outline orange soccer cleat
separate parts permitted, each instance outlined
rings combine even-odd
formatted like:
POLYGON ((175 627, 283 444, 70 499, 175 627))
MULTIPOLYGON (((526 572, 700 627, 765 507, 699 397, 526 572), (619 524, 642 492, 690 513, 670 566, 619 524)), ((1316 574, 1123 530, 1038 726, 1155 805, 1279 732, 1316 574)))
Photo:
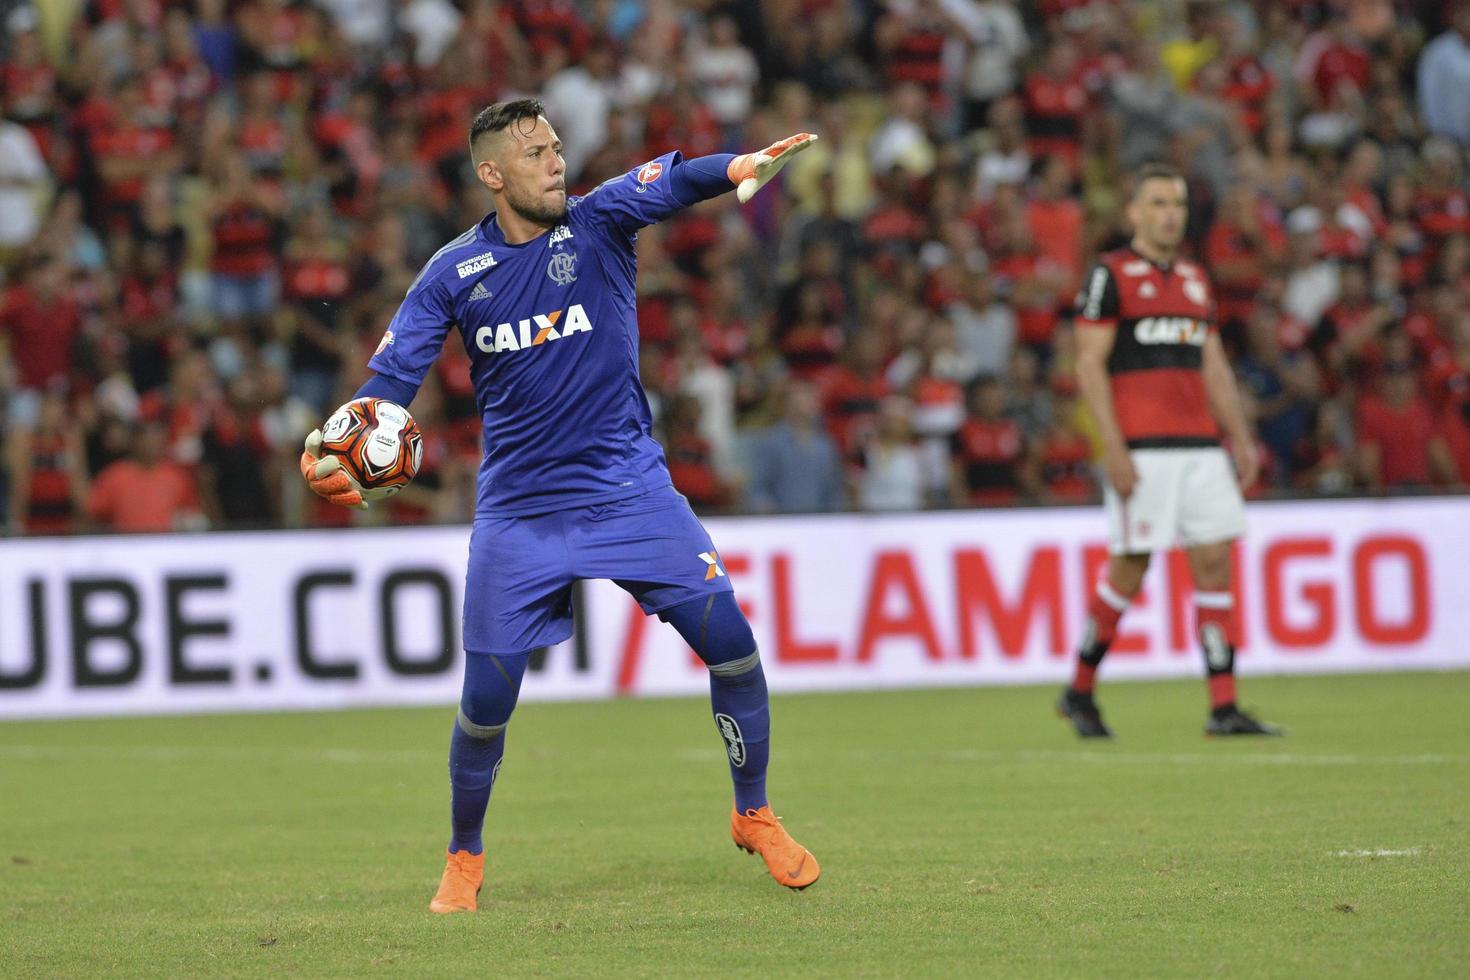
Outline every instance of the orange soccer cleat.
POLYGON ((474 855, 464 850, 447 853, 446 864, 438 890, 429 907, 432 912, 442 914, 477 911, 477 896, 483 884, 484 854, 474 855))
POLYGON ((773 878, 781 884, 797 890, 803 889, 816 881, 820 874, 820 867, 815 857, 787 833, 768 805, 759 809, 748 809, 744 814, 732 809, 731 835, 735 845, 748 853, 759 853, 773 878))

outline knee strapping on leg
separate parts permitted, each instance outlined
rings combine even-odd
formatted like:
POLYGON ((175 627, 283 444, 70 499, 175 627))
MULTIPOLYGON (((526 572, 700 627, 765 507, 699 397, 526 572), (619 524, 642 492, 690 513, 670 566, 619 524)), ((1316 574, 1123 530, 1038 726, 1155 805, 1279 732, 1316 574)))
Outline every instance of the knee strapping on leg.
POLYGON ((707 665, 714 676, 732 677, 752 671, 760 664, 753 633, 733 594, 728 592, 719 592, 705 598, 682 603, 661 612, 659 617, 673 625, 686 642, 707 665))
POLYGON ((464 681, 457 723, 460 729, 471 738, 489 740, 499 736, 505 729, 517 702, 520 687, 529 658, 529 653, 509 655, 467 652, 464 681))

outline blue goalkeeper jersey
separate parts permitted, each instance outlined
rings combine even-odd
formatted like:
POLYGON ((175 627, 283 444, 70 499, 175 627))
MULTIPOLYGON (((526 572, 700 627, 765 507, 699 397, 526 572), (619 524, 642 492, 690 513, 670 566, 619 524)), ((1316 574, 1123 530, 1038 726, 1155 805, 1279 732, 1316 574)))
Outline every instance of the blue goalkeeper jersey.
POLYGON ((554 511, 624 498, 672 484, 661 447, 653 435, 651 410, 639 378, 635 243, 638 230, 704 198, 732 189, 716 157, 684 162, 675 151, 570 200, 564 223, 525 244, 507 245, 493 213, 437 252, 418 275, 369 363, 375 373, 418 387, 441 351, 450 328, 457 328, 468 355, 484 433, 476 512, 480 516, 513 516, 554 511))

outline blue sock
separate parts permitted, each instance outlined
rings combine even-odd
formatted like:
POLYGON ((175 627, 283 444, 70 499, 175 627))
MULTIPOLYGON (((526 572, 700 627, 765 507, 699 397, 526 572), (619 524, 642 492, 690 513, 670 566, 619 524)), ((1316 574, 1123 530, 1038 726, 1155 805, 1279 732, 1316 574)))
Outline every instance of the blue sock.
POLYGON ((770 749, 770 718, 767 686, 752 632, 732 593, 727 592, 687 602, 661 612, 660 617, 674 625, 688 644, 709 665, 711 703, 717 730, 725 742, 734 789, 735 805, 740 812, 767 806, 766 781, 770 749))
POLYGON ((710 666, 711 703, 717 727, 725 741, 734 788, 735 806, 740 813, 767 806, 766 783, 770 742, 770 718, 767 685, 757 654, 753 653, 753 666, 745 661, 710 666), (726 667, 744 668, 741 673, 721 674, 718 669, 726 667))
POLYGON ((448 847, 451 852, 466 850, 473 854, 480 854, 483 850, 482 829, 493 785, 504 752, 505 734, 503 730, 490 739, 474 738, 456 724, 451 738, 449 760, 452 835, 448 847))
POLYGON ((482 830, 490 796, 503 758, 506 727, 514 707, 530 654, 492 655, 467 652, 461 703, 450 745, 449 760, 452 835, 448 848, 451 852, 465 850, 475 855, 483 852, 482 830))

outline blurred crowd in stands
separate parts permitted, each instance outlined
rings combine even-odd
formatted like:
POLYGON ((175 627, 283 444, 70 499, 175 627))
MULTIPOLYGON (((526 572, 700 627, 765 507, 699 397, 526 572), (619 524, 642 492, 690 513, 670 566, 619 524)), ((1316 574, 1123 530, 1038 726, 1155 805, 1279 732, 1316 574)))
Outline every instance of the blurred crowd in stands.
MULTIPOLYGON (((676 483, 702 513, 887 510, 1095 499, 1094 432, 1073 381, 1072 298, 1093 256, 1128 240, 1121 212, 1130 171, 1156 159, 1188 173, 1192 204, 1188 246, 1216 280, 1220 321, 1267 464, 1253 495, 1463 489, 1470 476, 1470 5, 1438 0, 1033 0, 85 0, 0 1, 0 446, 0 524, 10 533, 333 524, 365 518, 310 499, 295 470, 302 438, 365 378, 365 363, 421 262, 488 208, 466 160, 467 123, 487 102, 539 93, 563 141, 570 185, 583 191, 664 151, 750 150, 803 129, 823 138, 747 207, 727 195, 644 232, 639 239, 642 371, 676 483)), ((410 490, 364 519, 407 523, 468 518, 481 439, 466 355, 455 334, 412 409, 427 433, 425 470, 410 490)))

